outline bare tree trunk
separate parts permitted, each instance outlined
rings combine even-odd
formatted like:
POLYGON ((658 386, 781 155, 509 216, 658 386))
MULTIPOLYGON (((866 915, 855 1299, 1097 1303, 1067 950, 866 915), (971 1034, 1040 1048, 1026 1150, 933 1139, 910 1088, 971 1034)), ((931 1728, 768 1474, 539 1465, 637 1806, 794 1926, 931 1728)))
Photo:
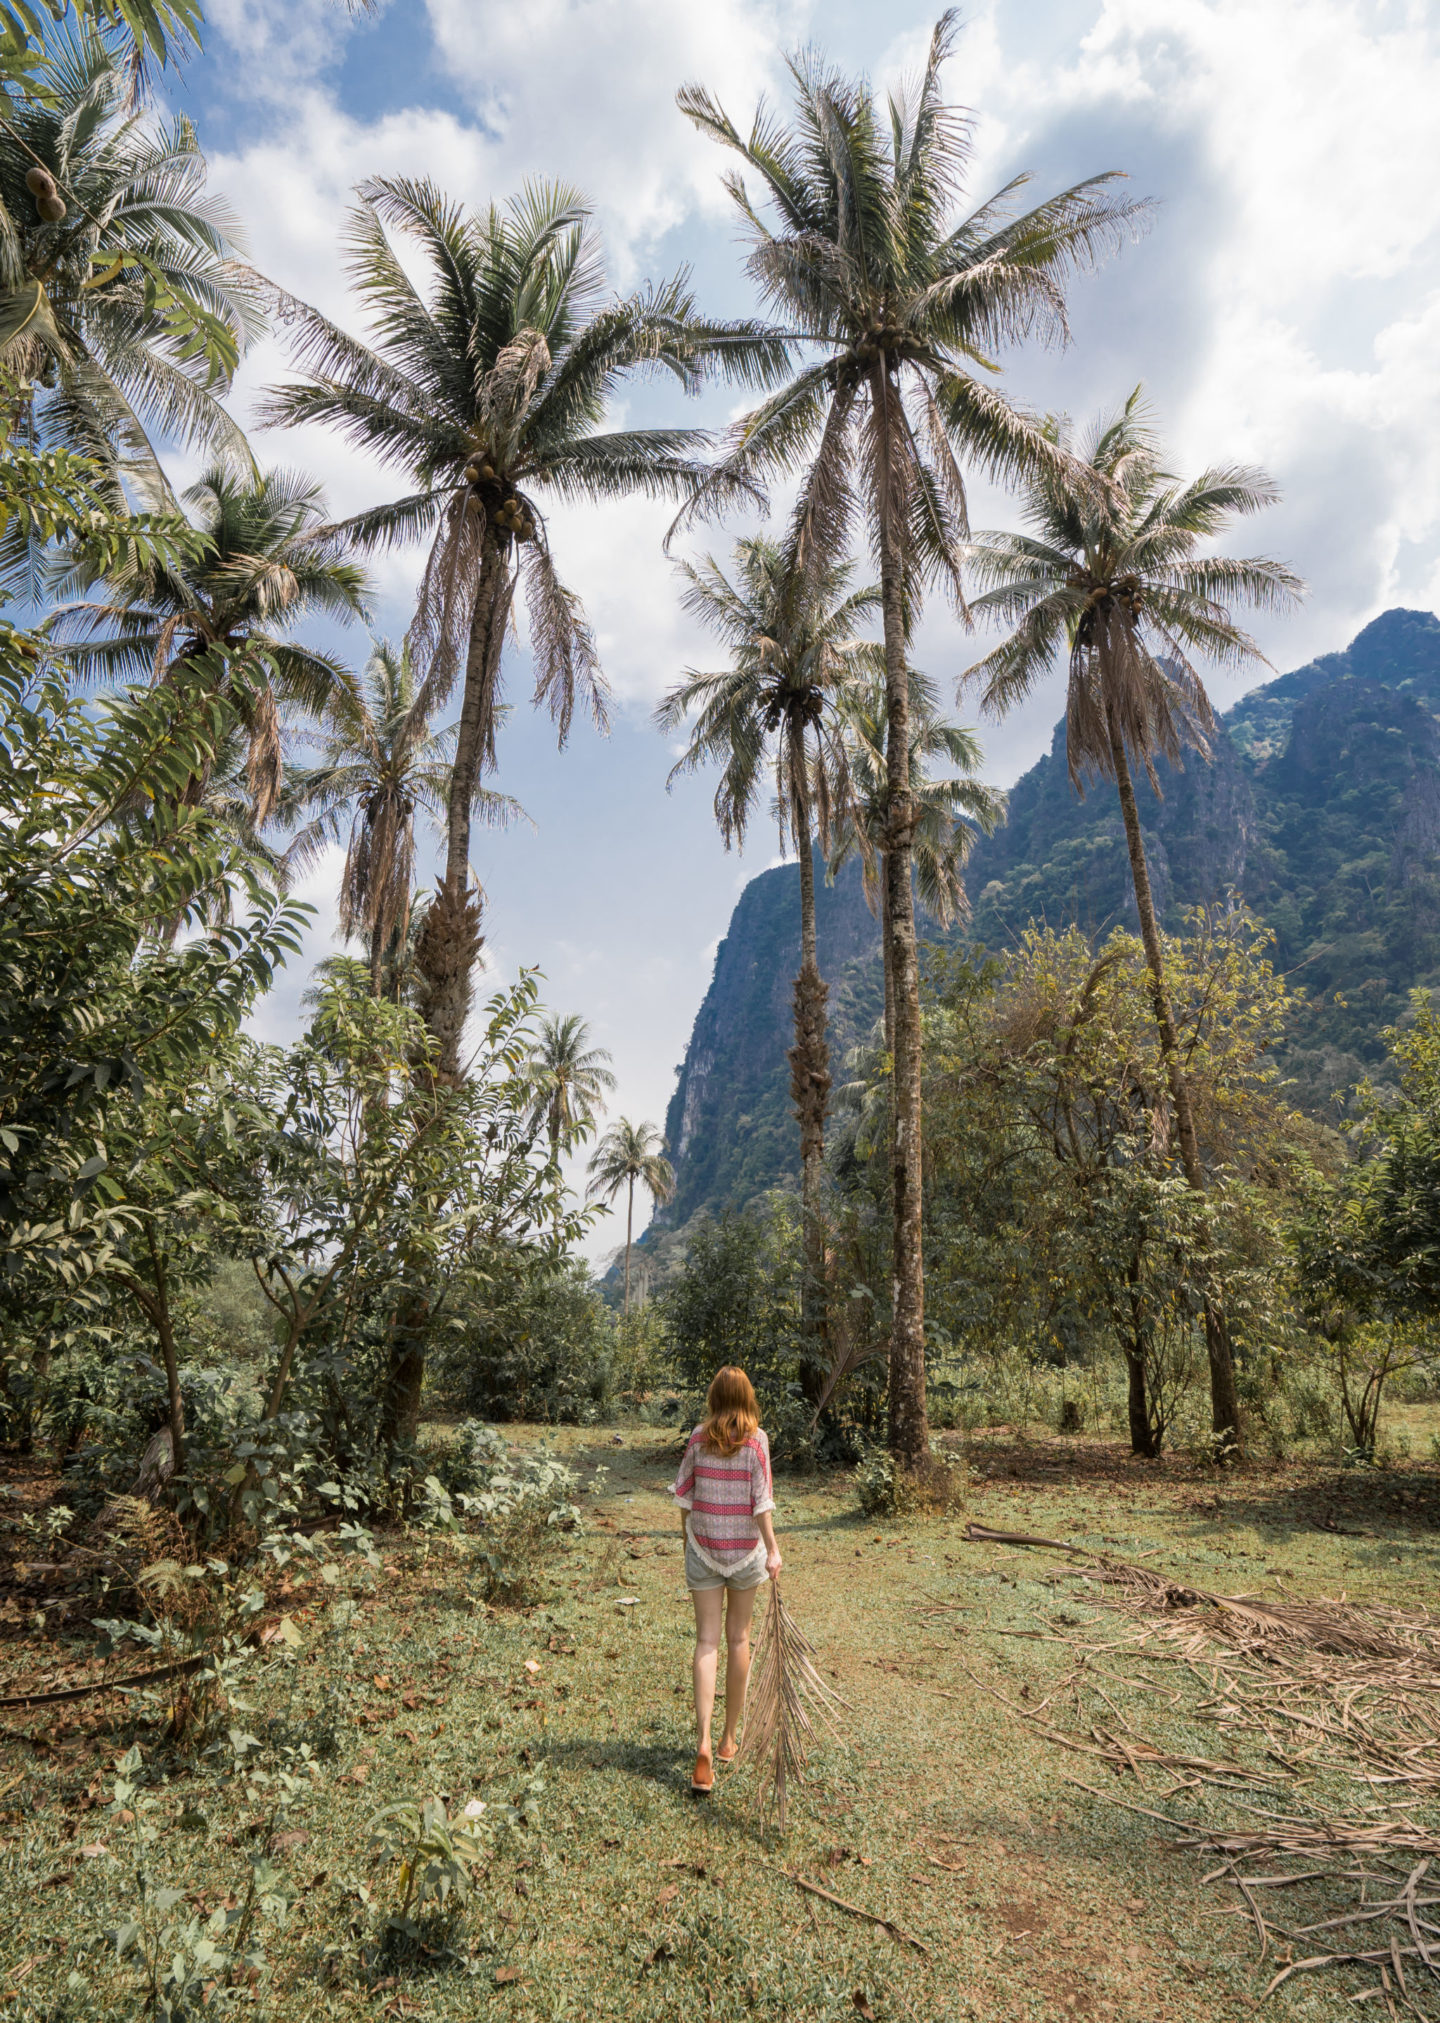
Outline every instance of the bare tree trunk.
POLYGON ((794 986, 794 1044, 788 1056, 791 1071, 790 1090, 801 1137, 803 1242, 801 1387, 812 1408, 820 1404, 827 1375, 825 1230, 821 1211, 825 1117, 831 1082, 826 1031, 827 987, 818 969, 814 866, 808 790, 802 730, 792 740, 793 821, 800 861, 801 929, 801 967, 794 986))
MULTIPOLYGON (((1113 710, 1108 713, 1109 741, 1125 829, 1142 940, 1150 973, 1153 1007, 1174 1110, 1181 1166, 1190 1187, 1203 1195, 1205 1184, 1189 1091, 1180 1056, 1178 1036, 1164 971, 1163 952, 1128 759, 1113 710)), ((1203 1305, 1211 1388, 1213 1432, 1238 1452, 1240 1447, 1240 1416, 1232 1350, 1224 1315, 1215 1299, 1207 1293, 1203 1305)))
POLYGON ((881 895, 880 910, 882 942, 882 959, 884 994, 884 1028, 886 1053, 893 1058, 895 1039, 895 1016, 894 981, 891 963, 888 853, 880 852, 881 895))
POLYGON ((913 1472, 929 1462, 929 1432, 926 1393, 922 1224, 923 1153, 921 1076, 922 1046, 918 959, 911 874, 914 817, 909 782, 909 704, 900 501, 891 454, 891 411, 900 400, 881 353, 871 379, 878 461, 875 476, 881 555, 881 581, 887 704, 887 801, 886 868, 889 899, 888 935, 894 996, 893 1144, 892 1161, 893 1227, 892 1322, 889 1373, 889 1446, 897 1461, 913 1472))
POLYGON ((184 1439, 185 1433, 184 1406, 178 1371, 178 1357, 168 1296, 168 1281, 163 1260, 155 1240, 153 1226, 146 1222, 146 1234, 154 1281, 154 1297, 139 1296, 139 1301, 154 1325, 160 1345, 167 1386, 168 1416, 174 1472, 183 1473, 186 1463, 184 1439))
POLYGON ((484 762, 493 747, 494 717, 501 655, 514 588, 506 553, 492 533, 486 535, 470 629, 463 696, 447 811, 447 853, 444 877, 415 946, 421 1012, 437 1048, 437 1078, 451 1085, 460 1079, 464 1027, 473 998, 473 972, 482 942, 480 926, 483 898, 477 886, 472 888, 469 858, 474 794, 484 762))
POLYGON ((627 1205, 627 1228, 624 1271, 624 1296, 623 1317, 628 1320, 630 1305, 631 1254, 633 1223, 633 1206, 635 1183, 635 1175, 631 1172, 629 1179, 627 1205))

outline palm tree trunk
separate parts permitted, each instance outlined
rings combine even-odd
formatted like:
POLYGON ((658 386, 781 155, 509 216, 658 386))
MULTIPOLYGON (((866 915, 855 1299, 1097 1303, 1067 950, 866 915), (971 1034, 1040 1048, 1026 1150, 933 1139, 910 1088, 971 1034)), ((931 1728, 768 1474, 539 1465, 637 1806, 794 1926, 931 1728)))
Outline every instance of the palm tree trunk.
POLYGON ((825 1233, 821 1210, 825 1115, 831 1082, 826 1031, 827 987, 818 969, 814 863, 803 731, 797 727, 791 734, 792 813, 800 866, 801 922, 801 967, 794 986, 794 1045, 788 1056, 791 1072, 790 1090, 801 1135, 803 1266, 800 1379, 804 1396, 812 1408, 820 1405, 827 1375, 825 1233))
POLYGON ((473 975, 481 944, 482 894, 471 885, 470 852, 473 798, 483 764, 493 741, 495 703, 501 655, 514 587, 507 558, 493 533, 486 532, 467 651, 463 697, 447 809, 447 852, 444 876, 416 946, 420 1009, 436 1046, 438 1079, 453 1085, 459 1078, 464 1027, 473 998, 473 975))
POLYGON ((635 1176, 633 1172, 629 1177, 627 1205, 627 1231, 625 1251, 624 1278, 624 1295, 623 1318, 628 1320, 630 1305, 631 1254, 633 1223, 633 1206, 635 1183, 635 1176))
POLYGON ((889 1446, 898 1463, 913 1472, 929 1462, 929 1431, 926 1398, 922 1224, 923 1153, 921 1080, 922 1046, 918 961, 911 874, 914 814, 909 781, 910 738, 900 501, 891 452, 891 412, 900 400, 882 355, 873 369, 872 391, 877 449, 875 480, 879 526, 887 708, 887 802, 886 869, 889 898, 888 938, 894 997, 892 1196, 893 1200, 892 1324, 889 1369, 889 1446))
POLYGON ((880 856, 880 916, 882 940, 882 959, 884 994, 884 1028, 886 1053, 893 1059, 895 1036, 894 978, 891 963, 890 932, 890 904, 888 875, 888 853, 881 851, 880 856))
MULTIPOLYGON (((1203 1195, 1205 1184, 1189 1091, 1181 1062, 1178 1036, 1164 971, 1162 948, 1132 779, 1122 737, 1113 708, 1108 713, 1109 743, 1125 828, 1141 935, 1150 974, 1153 1005, 1174 1110, 1181 1166, 1190 1187, 1203 1195)), ((1203 1304, 1211 1386, 1213 1433, 1239 1453, 1240 1419, 1233 1356, 1223 1312, 1209 1293, 1203 1304)))

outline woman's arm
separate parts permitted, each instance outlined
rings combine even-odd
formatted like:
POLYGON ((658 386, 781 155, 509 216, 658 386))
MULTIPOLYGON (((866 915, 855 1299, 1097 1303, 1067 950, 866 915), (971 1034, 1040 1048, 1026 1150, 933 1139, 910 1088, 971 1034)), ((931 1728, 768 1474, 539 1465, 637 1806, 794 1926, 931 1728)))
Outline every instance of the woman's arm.
POLYGON ((771 1511, 767 1510, 757 1514, 755 1520, 767 1549, 767 1574, 773 1580, 782 1569, 783 1561, 776 1539, 771 1511))

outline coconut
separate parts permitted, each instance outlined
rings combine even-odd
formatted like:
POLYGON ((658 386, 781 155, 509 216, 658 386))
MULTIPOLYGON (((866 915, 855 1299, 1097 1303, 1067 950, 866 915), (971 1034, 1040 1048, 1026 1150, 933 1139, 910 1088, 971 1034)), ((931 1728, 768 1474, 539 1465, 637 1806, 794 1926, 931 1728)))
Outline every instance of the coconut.
POLYGON ((63 221, 67 214, 66 202, 57 194, 40 196, 36 203, 38 214, 45 223, 54 225, 63 221))
POLYGON ((26 188, 36 197, 48 196, 56 194, 56 185, 49 171, 37 164, 27 171, 25 178, 26 188))

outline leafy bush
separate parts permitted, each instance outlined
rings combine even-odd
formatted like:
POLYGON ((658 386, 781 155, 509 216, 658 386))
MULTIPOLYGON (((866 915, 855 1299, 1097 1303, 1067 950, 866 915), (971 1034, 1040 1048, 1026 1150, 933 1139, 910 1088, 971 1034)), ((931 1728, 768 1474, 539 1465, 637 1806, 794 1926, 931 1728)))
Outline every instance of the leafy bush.
POLYGON ((761 1208, 699 1220, 693 1228, 684 1265, 658 1303, 669 1331, 671 1363, 682 1385, 703 1397, 717 1369, 729 1363, 745 1369, 755 1387, 773 1451, 777 1457, 800 1458, 808 1452, 811 1414, 802 1399, 799 1385, 802 1252, 798 1218, 790 1201, 777 1195, 761 1208))
POLYGON ((589 1424, 602 1417, 614 1385, 615 1334, 613 1320, 582 1259, 530 1260, 517 1256, 501 1263, 462 1318, 463 1326, 440 1356, 439 1383, 463 1408, 493 1419, 589 1424))
POLYGON ((426 1483, 426 1520, 435 1528, 458 1530, 463 1525, 477 1530, 484 1599, 514 1604, 532 1597, 541 1562, 556 1533, 576 1530, 582 1517, 574 1498, 578 1490, 577 1474, 549 1450, 511 1447, 493 1427, 470 1420, 458 1428, 452 1444, 426 1483))

